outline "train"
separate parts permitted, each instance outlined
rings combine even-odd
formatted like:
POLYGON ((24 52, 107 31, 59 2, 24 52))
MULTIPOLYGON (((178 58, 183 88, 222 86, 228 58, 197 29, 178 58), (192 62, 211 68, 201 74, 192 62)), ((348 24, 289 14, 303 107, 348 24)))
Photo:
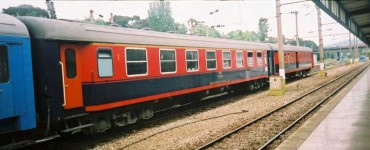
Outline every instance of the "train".
MULTIPOLYGON (((183 99, 189 101, 224 92, 241 89, 246 89, 248 93, 267 85, 269 77, 279 73, 278 48, 277 44, 262 43, 213 38, 193 35, 184 35, 109 26, 102 26, 79 21, 50 19, 34 17, 15 17, 0 13, 0 80, 0 137, 13 136, 9 138, 1 138, 0 143, 7 143, 9 139, 13 141, 23 141, 25 132, 29 142, 33 142, 40 136, 46 140, 55 135, 72 134, 78 132, 94 133, 101 132, 116 126, 120 127, 132 124, 142 119, 148 119, 152 117, 157 107, 170 106, 177 103, 177 99, 183 99)), ((313 52, 311 48, 284 45, 285 71, 286 76, 307 75, 313 67, 313 52)), ((10 145, 2 145, 3 148, 10 145)))

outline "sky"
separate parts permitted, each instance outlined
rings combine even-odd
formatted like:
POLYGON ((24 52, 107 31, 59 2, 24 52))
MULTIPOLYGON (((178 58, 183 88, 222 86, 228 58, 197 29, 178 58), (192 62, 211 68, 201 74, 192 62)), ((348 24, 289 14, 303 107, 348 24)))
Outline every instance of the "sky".
MULTIPOLYGON (((270 30, 268 36, 277 37, 276 10, 276 0, 255 0, 233 1, 200 1, 179 0, 175 1, 170 1, 172 10, 172 15, 177 22, 187 25, 187 22, 191 17, 199 21, 203 21, 209 26, 221 24, 226 26, 218 29, 221 33, 226 34, 231 31, 239 29, 245 31, 245 30, 258 32, 258 22, 260 17, 268 18, 268 21, 270 30), (217 9, 220 11, 211 15, 209 13, 217 9)), ((58 19, 72 19, 81 20, 88 17, 90 9, 94 10, 94 15, 96 19, 99 14, 104 16, 103 19, 107 21, 111 13, 116 15, 129 16, 137 15, 144 19, 148 16, 147 12, 151 1, 101 1, 97 0, 89 1, 80 1, 54 0, 54 4, 58 19)), ((305 2, 281 6, 282 20, 282 30, 286 38, 291 39, 296 35, 295 15, 289 13, 293 11, 298 11, 298 21, 299 37, 305 40, 312 40, 318 43, 317 12, 313 2, 309 1, 305 2)), ((330 35, 332 36, 324 36, 324 45, 328 45, 343 40, 348 40, 348 31, 338 23, 323 26, 323 35, 330 35), (332 34, 341 34, 333 36, 332 34)), ((2 9, 23 4, 27 4, 47 10, 45 1, 33 0, 0 0, 0 9, 2 9)), ((335 21, 322 11, 322 24, 333 23, 335 21)), ((299 0, 281 0, 281 4, 293 2, 299 0)))

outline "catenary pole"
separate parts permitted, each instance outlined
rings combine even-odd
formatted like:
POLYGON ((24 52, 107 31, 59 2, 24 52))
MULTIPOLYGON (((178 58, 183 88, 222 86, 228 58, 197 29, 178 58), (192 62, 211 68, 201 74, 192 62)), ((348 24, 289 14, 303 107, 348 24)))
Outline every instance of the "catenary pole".
POLYGON ((324 65, 324 61, 323 46, 322 30, 321 17, 321 12, 319 7, 317 5, 316 7, 317 11, 318 25, 319 40, 319 44, 320 60, 320 76, 325 76, 324 65))

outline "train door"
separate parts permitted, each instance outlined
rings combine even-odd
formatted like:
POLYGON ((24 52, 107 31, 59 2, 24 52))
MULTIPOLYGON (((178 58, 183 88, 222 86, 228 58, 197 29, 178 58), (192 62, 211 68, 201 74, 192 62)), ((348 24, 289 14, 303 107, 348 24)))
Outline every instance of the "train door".
POLYGON ((268 68, 268 76, 272 75, 271 74, 271 63, 270 65, 271 61, 270 56, 270 52, 271 51, 267 50, 265 56, 267 56, 266 64, 268 68))
POLYGON ((300 53, 296 52, 296 68, 299 68, 299 62, 300 62, 299 58, 299 54, 300 53))
POLYGON ((272 50, 267 50, 267 59, 268 57, 267 61, 268 69, 269 69, 268 74, 270 76, 276 73, 273 71, 275 70, 274 59, 274 54, 272 50))
POLYGON ((63 105, 65 109, 77 108, 83 106, 82 93, 81 74, 80 69, 79 54, 78 47, 75 45, 62 45, 60 48, 60 62, 62 73, 63 91, 64 99, 64 103, 63 105))
POLYGON ((13 80, 15 80, 11 78, 11 74, 13 74, 9 71, 12 71, 17 68, 12 68, 11 65, 13 64, 14 60, 15 57, 11 57, 13 52, 13 50, 11 46, 5 43, 0 42, 0 119, 2 119, 14 116, 14 105, 13 84, 13 80))

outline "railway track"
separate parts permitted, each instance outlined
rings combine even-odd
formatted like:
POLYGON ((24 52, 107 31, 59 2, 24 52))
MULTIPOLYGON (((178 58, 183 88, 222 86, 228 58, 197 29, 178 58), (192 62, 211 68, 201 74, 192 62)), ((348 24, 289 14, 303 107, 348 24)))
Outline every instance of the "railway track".
MULTIPOLYGON (((175 108, 176 107, 156 111, 156 116, 165 116, 163 117, 154 117, 153 119, 149 119, 149 120, 142 123, 142 125, 149 125, 162 121, 180 116, 189 113, 198 112, 196 111, 210 107, 215 107, 221 105, 225 103, 229 103, 234 102, 229 100, 229 98, 236 98, 234 96, 243 96, 250 94, 248 92, 246 95, 245 91, 241 91, 237 93, 235 93, 234 92, 232 97, 226 92, 219 94, 213 96, 205 99, 200 100, 202 101, 191 102, 187 103, 175 108), (173 111, 171 110, 176 110, 176 112, 174 113, 170 113, 165 111, 173 111), (168 115, 158 114, 161 113, 165 113, 170 115, 168 115)), ((297 81, 302 78, 298 77, 296 77, 289 80, 288 79, 287 83, 291 83, 297 81)), ((331 70, 341 65, 331 65, 325 70, 331 70)), ((307 74, 307 77, 310 76, 317 74, 320 71, 317 71, 307 74)), ((259 91, 263 91, 267 90, 267 87, 261 87, 263 88, 256 90, 259 91)))
POLYGON ((281 137, 285 133, 291 129, 303 119, 314 111, 351 81, 363 71, 367 68, 369 64, 364 64, 359 67, 352 70, 312 90, 301 96, 290 101, 284 105, 277 108, 251 121, 246 123, 231 131, 225 134, 220 136, 209 142, 197 148, 198 150, 209 149, 265 149, 272 148, 271 145, 273 143, 281 137), (302 105, 303 101, 312 98, 314 94, 325 95, 317 100, 313 100, 317 103, 311 104, 310 103, 310 107, 299 113, 296 112, 294 119, 287 117, 283 117, 290 111, 286 111, 289 109, 294 110, 297 112, 296 108, 303 108, 298 105, 302 105), (332 86, 336 88, 330 90, 330 92, 324 91, 328 86, 332 86), (258 140, 250 142, 249 140, 254 136, 259 136, 258 140), (286 120, 279 120, 278 117, 284 118, 286 120), (266 132, 272 132, 270 133, 261 133, 257 131, 266 132), (268 129, 261 129, 266 127, 268 129), (285 126, 280 125, 284 124, 285 126))

